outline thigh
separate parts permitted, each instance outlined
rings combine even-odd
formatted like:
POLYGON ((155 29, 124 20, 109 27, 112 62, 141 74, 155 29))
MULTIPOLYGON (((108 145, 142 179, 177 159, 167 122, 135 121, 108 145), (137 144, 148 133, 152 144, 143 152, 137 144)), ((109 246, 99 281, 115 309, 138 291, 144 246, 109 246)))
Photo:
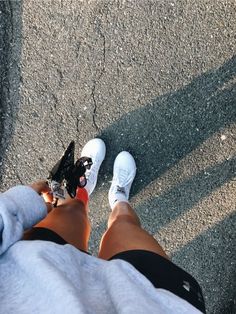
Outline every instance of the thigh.
POLYGON ((99 257, 104 259, 108 259, 117 254, 124 251, 133 250, 144 250, 156 253, 168 259, 168 257, 162 248, 156 240, 146 231, 140 227, 137 223, 133 221, 133 217, 126 215, 120 215, 111 225, 108 229, 103 236, 101 241, 99 253, 99 257))
POLYGON ((59 206, 55 208, 48 214, 46 218, 41 221, 33 227, 46 228, 55 232, 68 243, 75 246, 77 248, 82 250, 87 251, 88 247, 88 242, 90 234, 90 224, 88 218, 87 211, 83 203, 76 200, 70 200, 64 204, 59 206))

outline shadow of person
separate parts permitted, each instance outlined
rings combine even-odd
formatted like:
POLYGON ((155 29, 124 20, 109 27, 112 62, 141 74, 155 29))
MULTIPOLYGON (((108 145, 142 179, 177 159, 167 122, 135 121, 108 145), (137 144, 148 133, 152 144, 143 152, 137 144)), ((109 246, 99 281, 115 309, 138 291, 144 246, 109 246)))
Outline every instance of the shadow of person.
POLYGON ((174 165, 181 159, 197 147, 214 133, 236 121, 236 90, 232 83, 236 73, 236 57, 234 56, 220 67, 194 78, 191 83, 175 92, 168 93, 155 99, 149 104, 126 114, 117 121, 101 132, 99 136, 106 142, 109 153, 102 168, 112 170, 112 166, 115 156, 122 150, 129 150, 134 156, 136 160, 138 171, 136 179, 134 183, 133 194, 137 193, 145 186, 163 174, 166 170, 174 165))

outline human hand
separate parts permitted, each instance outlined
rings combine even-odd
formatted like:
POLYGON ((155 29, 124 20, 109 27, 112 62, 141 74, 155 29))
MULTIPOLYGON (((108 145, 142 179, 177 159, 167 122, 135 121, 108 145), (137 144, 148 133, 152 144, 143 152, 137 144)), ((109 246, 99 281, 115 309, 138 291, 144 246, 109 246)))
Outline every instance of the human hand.
POLYGON ((42 180, 40 181, 35 182, 29 186, 36 191, 39 195, 42 195, 45 201, 47 208, 48 214, 53 208, 52 204, 53 198, 52 192, 47 182, 42 180))

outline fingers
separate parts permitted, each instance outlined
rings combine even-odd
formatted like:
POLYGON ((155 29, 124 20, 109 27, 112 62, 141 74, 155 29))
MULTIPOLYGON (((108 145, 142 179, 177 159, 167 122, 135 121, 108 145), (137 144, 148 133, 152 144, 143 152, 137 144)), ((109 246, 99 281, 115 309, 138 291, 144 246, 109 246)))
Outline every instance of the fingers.
POLYGON ((46 203, 52 203, 53 201, 53 195, 51 191, 49 192, 45 192, 47 193, 43 192, 42 195, 46 203))
POLYGON ((29 186, 31 186, 31 188, 33 188, 37 193, 41 194, 42 193, 47 193, 51 191, 49 186, 47 182, 48 181, 44 181, 42 180, 40 181, 35 182, 29 186))
POLYGON ((34 189, 37 193, 42 195, 45 201, 46 202, 51 203, 53 200, 53 196, 50 188, 47 182, 48 181, 46 181, 40 180, 42 181, 38 181, 30 185, 30 187, 34 189))

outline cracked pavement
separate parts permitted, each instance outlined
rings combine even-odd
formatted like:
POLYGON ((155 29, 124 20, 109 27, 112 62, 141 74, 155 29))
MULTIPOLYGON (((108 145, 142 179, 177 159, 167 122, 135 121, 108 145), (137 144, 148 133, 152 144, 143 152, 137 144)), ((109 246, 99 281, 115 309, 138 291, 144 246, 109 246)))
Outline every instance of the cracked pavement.
POLYGON ((96 255, 109 212, 107 196, 112 173, 112 164, 117 153, 124 149, 132 152, 138 164, 138 173, 133 187, 131 201, 140 216, 143 225, 164 247, 176 263, 194 275, 201 285, 205 296, 208 313, 235 313, 236 272, 235 229, 236 118, 235 86, 236 58, 236 28, 235 24, 236 6, 233 0, 212 1, 208 0, 136 1, 80 1, 76 0, 34 1, 0 1, 0 81, 1 116, 0 121, 1 143, 1 191, 18 183, 25 184, 41 178, 46 178, 49 170, 73 138, 77 143, 77 154, 88 140, 96 136, 101 136, 107 144, 107 156, 102 168, 96 191, 91 199, 91 221, 93 229, 90 244, 91 253, 96 255))

